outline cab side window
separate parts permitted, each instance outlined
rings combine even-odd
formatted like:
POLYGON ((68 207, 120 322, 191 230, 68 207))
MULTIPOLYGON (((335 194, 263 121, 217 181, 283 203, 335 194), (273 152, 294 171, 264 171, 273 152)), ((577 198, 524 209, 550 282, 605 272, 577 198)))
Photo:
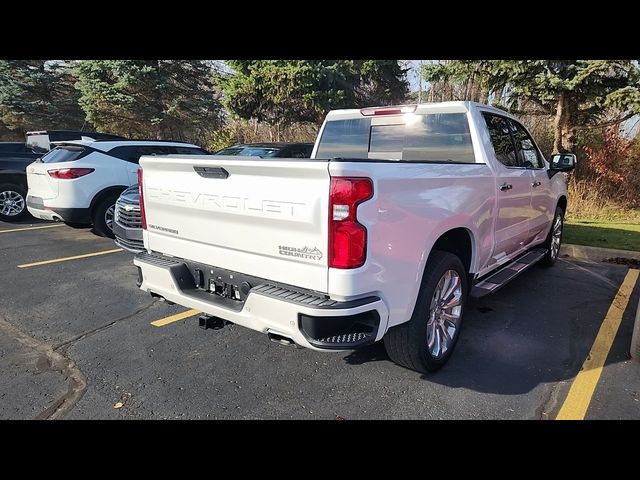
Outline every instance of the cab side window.
POLYGON ((509 126, 505 118, 495 115, 483 113, 483 117, 486 123, 497 160, 504 165, 508 167, 517 167, 521 166, 517 156, 513 140, 511 135, 509 126))

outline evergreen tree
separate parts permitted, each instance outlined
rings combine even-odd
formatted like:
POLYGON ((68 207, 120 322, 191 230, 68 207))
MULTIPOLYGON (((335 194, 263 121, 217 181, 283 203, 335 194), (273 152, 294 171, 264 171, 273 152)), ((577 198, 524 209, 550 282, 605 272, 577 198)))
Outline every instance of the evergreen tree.
POLYGON ((69 64, 65 62, 38 60, 0 60, 0 124, 22 137, 27 130, 66 129, 80 129, 85 126, 84 114, 78 104, 78 93, 74 88, 75 80, 70 71, 69 64))
POLYGON ((209 62, 196 60, 86 60, 77 62, 75 69, 78 80, 76 86, 80 93, 79 102, 88 119, 101 131, 133 137, 186 140, 205 145, 204 136, 221 124, 221 107, 212 84, 212 66, 209 62))
POLYGON ((238 60, 226 62, 235 72, 218 76, 217 81, 224 93, 224 104, 233 113, 244 119, 255 119, 278 128, 298 122, 309 122, 320 123, 328 110, 339 108, 351 108, 398 103, 403 101, 408 91, 405 69, 395 60, 238 60))

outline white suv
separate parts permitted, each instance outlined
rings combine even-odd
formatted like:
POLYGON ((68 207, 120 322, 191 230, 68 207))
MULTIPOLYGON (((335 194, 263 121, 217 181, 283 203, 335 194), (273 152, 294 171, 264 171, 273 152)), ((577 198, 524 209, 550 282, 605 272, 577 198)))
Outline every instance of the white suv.
POLYGON ((112 229, 115 203, 121 192, 137 182, 138 161, 141 155, 196 154, 209 154, 205 150, 195 145, 181 142, 125 140, 84 140, 70 141, 59 145, 41 158, 27 167, 27 181, 28 185, 27 208, 32 215, 41 219, 61 221, 71 225, 93 224, 95 232, 104 236, 113 237, 112 229))

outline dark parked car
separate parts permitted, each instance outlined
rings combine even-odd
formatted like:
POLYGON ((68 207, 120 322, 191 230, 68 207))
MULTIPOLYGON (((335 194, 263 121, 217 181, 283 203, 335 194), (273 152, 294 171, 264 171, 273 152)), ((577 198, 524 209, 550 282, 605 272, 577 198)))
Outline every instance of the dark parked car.
POLYGON ((286 143, 274 142, 272 143, 261 143, 241 144, 228 147, 213 153, 217 155, 230 155, 257 156, 263 158, 272 158, 276 157, 287 158, 310 158, 313 147, 313 143, 286 143))
POLYGON ((0 142, 0 220, 9 222, 19 220, 25 217, 28 213, 25 202, 27 190, 26 173, 26 167, 44 154, 34 151, 24 143, 20 142, 0 142))
POLYGON ((59 142, 70 140, 80 140, 83 136, 98 139, 122 139, 123 137, 112 135, 92 132, 53 130, 54 131, 34 131, 26 133, 26 142, 0 142, 0 220, 8 222, 17 221, 27 216, 28 212, 26 205, 27 188, 26 167, 44 155, 59 142))
MULTIPOLYGON (((116 203, 113 230, 116 245, 132 253, 138 253, 144 250, 141 224, 138 186, 134 185, 123 192, 116 203)), ((215 152, 214 155, 255 156, 262 158, 309 158, 313 148, 313 143, 251 143, 231 146, 215 152)))

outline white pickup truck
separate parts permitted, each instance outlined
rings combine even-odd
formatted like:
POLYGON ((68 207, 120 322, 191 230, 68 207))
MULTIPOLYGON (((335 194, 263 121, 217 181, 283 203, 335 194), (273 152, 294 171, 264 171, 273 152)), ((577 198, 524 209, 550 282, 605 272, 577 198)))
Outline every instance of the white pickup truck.
POLYGON ((310 159, 297 159, 180 155, 141 157, 139 174, 145 252, 136 255, 140 289, 164 299, 267 334, 271 339, 319 350, 349 350, 383 339, 390 358, 401 365, 422 372, 436 370, 448 360, 459 337, 466 298, 491 293, 537 262, 552 266, 558 256, 568 195, 563 174, 575 166, 574 154, 554 155, 549 165, 525 128, 516 119, 498 108, 467 102, 439 103, 331 111, 326 117, 310 159))

